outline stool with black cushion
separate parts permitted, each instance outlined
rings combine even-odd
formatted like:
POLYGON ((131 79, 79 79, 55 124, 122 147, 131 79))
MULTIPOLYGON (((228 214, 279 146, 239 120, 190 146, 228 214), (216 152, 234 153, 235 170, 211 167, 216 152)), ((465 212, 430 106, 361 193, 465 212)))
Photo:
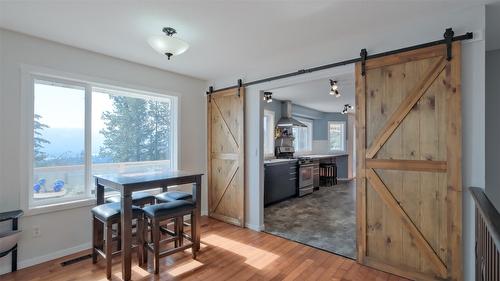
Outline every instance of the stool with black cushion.
MULTIPOLYGON (((147 192, 133 192, 132 195, 132 203, 133 205, 142 207, 149 204, 154 204, 155 200, 155 196, 147 192)), ((116 203, 121 201, 121 200, 120 196, 114 196, 106 199, 106 203, 116 203)))
MULTIPOLYGON (((192 201, 192 194, 186 192, 178 191, 167 191, 169 192, 164 192, 155 196, 157 205, 159 203, 171 202, 177 200, 181 200, 192 201)), ((185 221, 183 221, 184 225, 189 227, 192 225, 191 224, 185 221)))
POLYGON ((337 184, 337 168, 335 163, 321 163, 320 166, 319 177, 320 175, 320 185, 328 186, 332 186, 337 184))
POLYGON ((155 196, 157 204, 158 203, 162 203, 169 202, 177 200, 184 200, 191 201, 192 199, 192 194, 186 192, 176 191, 169 191, 157 195, 155 196))
POLYGON ((184 233, 183 222, 183 218, 186 214, 191 216, 191 221, 195 223, 195 206, 192 202, 185 200, 176 200, 174 201, 147 206, 143 208, 145 218, 151 227, 151 241, 144 243, 144 263, 147 263, 148 250, 152 252, 154 256, 154 264, 155 274, 159 274, 159 258, 167 256, 191 248, 193 257, 196 258, 196 248, 191 237, 196 237, 194 228, 191 228, 191 234, 190 236, 184 233), (174 221, 174 231, 162 230, 159 224, 166 221, 174 221), (174 241, 174 247, 160 253, 160 243, 169 243, 174 241), (161 232, 167 233, 169 237, 161 240, 161 232), (184 238, 191 242, 187 244, 184 244, 184 238))
MULTIPOLYGON (((111 279, 111 268, 112 256, 118 254, 120 251, 113 252, 112 248, 113 234, 113 225, 120 223, 121 209, 121 203, 116 202, 114 203, 108 203, 96 206, 91 211, 93 215, 93 235, 92 239, 93 243, 92 254, 92 260, 95 265, 99 254, 106 260, 106 270, 107 278, 111 279), (98 227, 101 222, 104 226, 106 235, 105 239, 99 235, 98 227)), ((144 243, 144 228, 143 210, 136 206, 132 206, 132 219, 137 219, 136 232, 137 243, 134 247, 138 249, 138 256, 139 264, 142 265, 144 253, 143 245, 144 243)), ((116 236, 113 238, 120 240, 120 236, 116 236)))

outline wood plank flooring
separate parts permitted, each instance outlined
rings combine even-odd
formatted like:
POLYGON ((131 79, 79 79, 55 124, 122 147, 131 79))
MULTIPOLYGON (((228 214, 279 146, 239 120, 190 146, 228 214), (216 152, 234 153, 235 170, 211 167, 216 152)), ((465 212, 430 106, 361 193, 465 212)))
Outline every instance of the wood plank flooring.
MULTIPOLYGON (((239 280, 342 280, 363 281, 368 280, 387 281, 408 280, 400 277, 359 265, 355 261, 268 234, 236 227, 213 219, 202 218, 202 245, 197 260, 193 260, 188 250, 183 253, 179 253, 161 260, 160 274, 156 277, 153 273, 151 255, 148 268, 142 268, 137 265, 136 255, 133 256, 132 280, 239 280)), ((20 270, 16 272, 0 276, 0 281, 8 281, 29 280, 40 281, 95 280, 106 281, 104 260, 100 260, 95 266, 88 259, 63 267, 59 263, 90 253, 90 250, 20 270)), ((121 271, 120 258, 116 257, 113 261, 112 280, 121 280, 121 271)))

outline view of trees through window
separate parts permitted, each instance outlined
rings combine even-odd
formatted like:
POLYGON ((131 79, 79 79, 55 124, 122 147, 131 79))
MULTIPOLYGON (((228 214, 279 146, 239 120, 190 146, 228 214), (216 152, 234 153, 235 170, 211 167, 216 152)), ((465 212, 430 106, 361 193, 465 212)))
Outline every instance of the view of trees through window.
POLYGON ((81 197, 89 194, 89 186, 84 185, 92 185, 92 175, 110 172, 163 169, 171 167, 172 153, 172 100, 168 97, 160 98, 96 88, 91 91, 92 99, 91 108, 85 109, 85 88, 39 81, 35 81, 33 137, 33 200, 81 197), (92 146, 90 151, 85 150, 85 112, 91 112, 91 124, 90 137, 92 146), (91 169, 86 169, 86 157, 91 160, 91 169))

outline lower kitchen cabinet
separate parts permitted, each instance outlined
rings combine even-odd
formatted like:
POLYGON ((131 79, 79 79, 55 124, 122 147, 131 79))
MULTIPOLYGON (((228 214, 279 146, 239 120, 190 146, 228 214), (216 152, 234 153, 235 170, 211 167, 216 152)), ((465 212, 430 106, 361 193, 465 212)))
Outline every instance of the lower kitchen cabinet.
POLYGON ((272 204, 297 195, 297 185, 298 181, 297 174, 297 162, 285 162, 281 163, 264 164, 264 205, 272 204))

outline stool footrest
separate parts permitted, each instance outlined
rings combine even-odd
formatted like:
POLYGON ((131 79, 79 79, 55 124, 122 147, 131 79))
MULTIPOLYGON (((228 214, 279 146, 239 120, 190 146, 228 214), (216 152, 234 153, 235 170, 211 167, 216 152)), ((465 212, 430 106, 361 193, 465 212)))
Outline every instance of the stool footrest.
POLYGON ((178 252, 180 252, 193 247, 193 243, 188 243, 184 245, 179 247, 167 250, 159 253, 159 257, 161 258, 162 257, 168 256, 178 252))

